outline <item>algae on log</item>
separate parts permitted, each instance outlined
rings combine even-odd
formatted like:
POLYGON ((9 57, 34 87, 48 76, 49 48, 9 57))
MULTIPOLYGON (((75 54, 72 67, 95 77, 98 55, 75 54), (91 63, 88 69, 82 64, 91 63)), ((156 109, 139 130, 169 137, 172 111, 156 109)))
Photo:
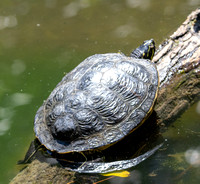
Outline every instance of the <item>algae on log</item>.
MULTIPOLYGON (((160 86, 158 98, 155 110, 159 119, 158 121, 160 124, 164 124, 172 123, 188 106, 196 101, 200 98, 200 9, 197 9, 188 16, 186 20, 177 30, 174 34, 167 39, 160 45, 158 50, 153 60, 156 64, 158 69, 160 80, 160 86)), ((17 175, 11 182, 12 184, 21 183, 65 183, 69 182, 73 180, 73 172, 70 172, 65 169, 60 168, 56 166, 50 166, 49 164, 40 162, 37 160, 35 160, 26 168, 17 175)))

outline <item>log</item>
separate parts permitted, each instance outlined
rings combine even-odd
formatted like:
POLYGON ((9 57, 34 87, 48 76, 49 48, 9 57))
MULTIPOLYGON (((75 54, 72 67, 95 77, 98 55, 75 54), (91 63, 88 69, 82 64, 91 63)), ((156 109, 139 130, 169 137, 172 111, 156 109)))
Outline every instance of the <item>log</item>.
POLYGON ((199 78, 200 74, 200 31, 200 9, 198 9, 191 13, 180 27, 167 39, 159 46, 159 49, 155 56, 153 60, 156 63, 159 74, 160 80, 160 86, 158 100, 156 105, 155 110, 159 118, 159 123, 171 123, 179 116, 192 104, 200 98, 200 82, 199 78))
MULTIPOLYGON (((158 123, 164 127, 168 126, 171 123, 185 111, 189 106, 195 102, 200 99, 200 29, 200 8, 191 13, 179 28, 168 38, 160 45, 153 60, 156 63, 159 74, 160 82, 159 94, 155 108, 158 118, 158 123)), ((15 177, 11 182, 11 184, 24 183, 65 183, 73 181, 75 173, 67 171, 68 170, 55 166, 51 166, 47 163, 43 163, 38 160, 35 160, 19 173, 15 177)))

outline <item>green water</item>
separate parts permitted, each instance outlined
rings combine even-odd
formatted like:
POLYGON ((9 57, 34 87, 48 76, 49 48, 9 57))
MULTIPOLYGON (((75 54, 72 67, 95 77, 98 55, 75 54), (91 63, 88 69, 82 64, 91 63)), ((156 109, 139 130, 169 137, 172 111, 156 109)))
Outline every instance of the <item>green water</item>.
MULTIPOLYGON (((157 44, 172 33, 185 19, 188 14, 193 10, 199 7, 200 0, 142 0, 138 1, 134 0, 75 0, 71 1, 57 0, 47 0, 35 1, 17 0, 15 1, 7 0, 0 2, 0 151, 0 183, 7 183, 18 173, 19 169, 16 165, 16 162, 23 157, 29 145, 30 141, 34 138, 33 127, 34 116, 36 111, 65 73, 69 71, 88 56, 96 53, 115 52, 119 50, 127 54, 145 39, 154 38, 157 44)), ((174 153, 180 153, 179 146, 183 153, 187 148, 183 148, 179 144, 187 134, 178 133, 170 130, 166 135, 174 153)), ((188 111, 192 114, 186 116, 184 120, 189 118, 190 123, 186 122, 178 126, 185 126, 189 129, 193 127, 196 132, 200 131, 196 121, 190 118, 193 117, 199 119, 199 115, 195 113, 194 109, 188 111)), ((191 147, 195 148, 199 139, 199 135, 197 132, 196 136, 189 137, 191 147)), ((141 167, 146 167, 144 163, 140 167, 143 173, 149 173, 141 167)), ((130 180, 136 175, 133 173, 129 179, 130 180)), ((193 178, 200 177, 193 173, 193 178)), ((187 179, 182 182, 187 184, 187 179)))

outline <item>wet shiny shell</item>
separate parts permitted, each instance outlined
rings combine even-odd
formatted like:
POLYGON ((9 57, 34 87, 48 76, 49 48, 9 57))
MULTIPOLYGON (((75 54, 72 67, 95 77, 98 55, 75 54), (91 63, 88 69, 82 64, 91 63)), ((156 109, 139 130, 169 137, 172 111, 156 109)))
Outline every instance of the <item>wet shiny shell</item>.
POLYGON ((158 74, 155 65, 151 61, 142 59, 136 59, 117 53, 110 53, 106 54, 97 54, 87 58, 63 78, 37 112, 34 124, 34 128, 36 136, 39 140, 47 149, 61 153, 76 152, 98 148, 103 149, 121 139, 138 127, 148 116, 152 110, 157 95, 158 85, 158 74), (60 131, 59 136, 53 135, 54 127, 60 131), (70 130, 67 136, 64 134, 66 129, 70 130))

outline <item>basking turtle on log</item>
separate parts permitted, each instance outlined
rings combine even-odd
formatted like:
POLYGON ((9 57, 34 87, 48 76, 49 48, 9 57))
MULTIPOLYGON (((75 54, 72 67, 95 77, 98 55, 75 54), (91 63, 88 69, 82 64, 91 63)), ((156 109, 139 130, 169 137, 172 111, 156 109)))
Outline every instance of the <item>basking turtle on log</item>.
MULTIPOLYGON (((186 20, 170 38, 165 40, 160 46, 153 59, 153 61, 157 68, 160 81, 159 93, 157 99, 155 110, 158 117, 158 124, 163 125, 167 125, 171 123, 193 103, 200 98, 200 79, 199 81, 200 73, 200 9, 198 9, 191 13, 186 20)), ((30 177, 29 181, 39 182, 44 181, 58 182, 69 181, 73 178, 73 173, 69 172, 62 168, 35 160, 14 178, 11 183, 16 183, 24 180, 24 178, 30 177)), ((47 143, 41 141, 47 139, 52 140, 52 137, 49 137, 49 133, 47 132, 47 137, 40 138, 38 132, 43 131, 43 127, 38 127, 42 125, 37 125, 36 134, 40 141, 45 145, 47 143)), ((61 141, 56 141, 60 144, 63 140, 57 130, 61 126, 49 128, 54 132, 53 139, 61 139, 61 141)), ((51 127, 51 121, 56 121, 56 109, 55 111, 55 115, 51 117, 49 121, 45 126, 51 127)), ((146 114, 147 114, 151 111, 156 95, 155 96, 149 104, 146 114)), ((40 109, 36 120, 41 118, 40 116, 42 109, 40 109)), ((47 101, 45 105, 49 104, 51 106, 54 102, 47 101)), ((85 137, 89 136, 94 133, 89 131, 90 135, 84 135, 85 137)), ((122 114, 120 120, 127 116, 122 114)), ((54 146, 50 145, 46 147, 50 149, 54 146)), ((49 115, 48 113, 44 115, 46 119, 49 115)), ((71 129, 76 128, 72 123, 71 129)), ((63 96, 56 96, 57 100, 63 96)), ((83 115, 77 117, 84 118, 84 112, 83 115)), ((66 77, 63 81, 70 80, 66 77)), ((141 120, 147 117, 143 115, 141 120)), ((58 152, 63 149, 59 147, 58 152)), ((42 124, 48 120, 43 120, 42 124)), ((76 137, 77 133, 73 136, 76 137)), ((62 85, 62 82, 58 85, 62 85)), ((149 72, 146 73, 150 75, 149 72)), ((53 96, 56 94, 57 90, 53 96)), ((156 92, 157 90, 152 91, 156 92)))
POLYGON ((43 145, 52 152, 62 153, 79 152, 95 149, 103 150, 120 140, 135 130, 149 115, 152 111, 157 95, 159 82, 157 70, 154 63, 149 60, 154 56, 155 48, 155 44, 153 40, 148 40, 132 52, 130 58, 121 53, 97 54, 89 57, 79 64, 76 68, 66 75, 53 91, 38 111, 35 118, 34 128, 36 136, 43 145))
MULTIPOLYGON (((52 92, 48 98, 39 109, 35 118, 34 128, 36 136, 40 143, 45 146, 57 160, 62 160, 62 165, 71 170, 83 173, 102 173, 118 170, 126 169, 140 162, 155 152, 155 148, 149 151, 137 158, 123 161, 104 162, 96 163, 94 160, 96 150, 101 151, 106 149, 122 139, 137 129, 151 114, 157 97, 159 81, 158 74, 155 64, 151 61, 155 52, 155 44, 153 39, 146 41, 132 52, 130 56, 128 57, 121 53, 96 54, 87 58, 82 62, 73 70, 67 74, 52 92), (63 160, 69 159, 68 153, 79 153, 85 156, 88 152, 94 153, 90 164, 87 158, 81 164, 78 158, 72 158, 73 163, 73 168, 63 160)), ((98 161, 101 158, 97 157, 98 161)))
MULTIPOLYGON (((54 163, 58 162, 63 166, 69 170, 85 173, 102 173, 125 169, 129 168, 136 165, 154 153, 161 145, 155 146, 151 150, 150 148, 132 159, 128 159, 127 154, 131 152, 134 156, 135 151, 131 150, 125 151, 126 147, 130 147, 129 145, 125 146, 120 145, 120 150, 116 150, 116 146, 108 151, 113 155, 113 160, 106 161, 107 156, 106 152, 109 147, 125 138, 129 137, 128 135, 140 127, 147 119, 152 112, 157 97, 159 82, 158 73, 155 64, 151 62, 155 52, 155 44, 153 39, 146 41, 132 52, 128 57, 121 53, 96 54, 87 58, 73 70, 65 76, 52 92, 48 98, 39 109, 36 114, 34 126, 35 133, 37 138, 38 146, 42 145, 47 148, 45 150, 51 159, 55 157, 54 163), (120 158, 113 153, 119 153, 122 148, 126 159, 120 158), (104 159, 96 153, 100 151, 104 159), (84 154, 84 160, 81 159, 84 154), (77 152, 79 154, 76 158, 77 152)), ((37 152, 37 148, 30 151, 35 146, 31 146, 24 162, 37 152)), ((133 147, 136 148, 136 144, 132 140, 133 147)), ((143 138, 147 133, 141 132, 143 138)), ((135 138, 139 142, 139 138, 135 138)))

